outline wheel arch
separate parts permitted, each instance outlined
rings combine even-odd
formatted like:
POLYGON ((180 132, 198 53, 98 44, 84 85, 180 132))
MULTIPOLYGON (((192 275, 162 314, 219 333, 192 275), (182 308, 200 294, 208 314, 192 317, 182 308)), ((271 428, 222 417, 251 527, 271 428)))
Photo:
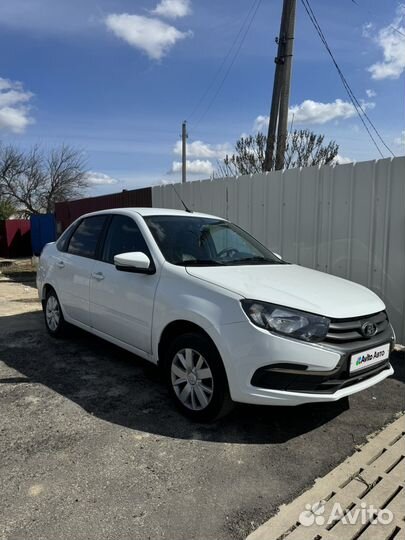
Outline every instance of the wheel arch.
POLYGON ((62 305, 58 294, 54 285, 48 282, 46 284, 45 282, 41 289, 41 293, 40 300, 43 307, 46 299, 46 297, 49 291, 53 290, 58 298, 61 310, 65 318, 65 312, 62 305))
POLYGON ((221 357, 220 351, 211 335, 206 330, 196 323, 184 319, 180 319, 168 323, 161 333, 158 345, 158 365, 161 365, 164 358, 164 351, 176 337, 186 333, 198 333, 209 339, 212 344, 218 352, 219 356, 221 357))
POLYGON ((41 290, 41 294, 40 299, 42 303, 45 301, 47 294, 50 290, 55 290, 53 286, 49 283, 45 283, 42 287, 41 290))

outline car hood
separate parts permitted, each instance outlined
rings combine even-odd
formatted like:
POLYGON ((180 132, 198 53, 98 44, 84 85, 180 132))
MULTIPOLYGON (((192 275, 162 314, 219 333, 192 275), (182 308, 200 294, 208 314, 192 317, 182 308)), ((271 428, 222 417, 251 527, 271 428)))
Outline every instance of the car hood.
POLYGON ((385 309, 385 305, 378 296, 368 289, 360 285, 338 277, 292 264, 274 265, 207 267, 186 267, 187 274, 224 288, 240 295, 245 298, 259 300, 323 315, 332 318, 348 318, 368 315, 385 309))

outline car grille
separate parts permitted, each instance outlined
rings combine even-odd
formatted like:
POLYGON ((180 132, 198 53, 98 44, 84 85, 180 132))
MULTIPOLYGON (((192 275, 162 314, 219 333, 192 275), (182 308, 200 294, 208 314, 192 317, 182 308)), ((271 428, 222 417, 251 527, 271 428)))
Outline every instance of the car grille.
POLYGON ((348 343, 362 340, 366 341, 369 338, 364 335, 362 331, 362 328, 365 323, 371 323, 376 325, 376 333, 371 338, 386 330, 389 324, 388 317, 385 311, 383 311, 373 315, 358 318, 344 319, 332 319, 330 324, 329 329, 324 341, 332 343, 348 343))

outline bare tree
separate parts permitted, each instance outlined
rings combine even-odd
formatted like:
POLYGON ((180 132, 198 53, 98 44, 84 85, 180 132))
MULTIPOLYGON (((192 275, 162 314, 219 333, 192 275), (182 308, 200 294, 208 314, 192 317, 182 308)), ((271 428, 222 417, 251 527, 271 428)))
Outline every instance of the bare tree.
POLYGON ((14 205, 8 200, 4 198, 0 198, 0 221, 10 219, 10 217, 17 213, 17 211, 14 205))
POLYGON ((53 149, 47 155, 38 147, 34 147, 28 152, 24 152, 13 146, 0 146, 0 199, 6 199, 17 208, 20 213, 29 214, 54 212, 55 203, 65 200, 80 197, 88 186, 85 164, 81 151, 66 145, 53 149))
MULTIPOLYGON (((288 136, 285 154, 285 168, 307 167, 309 166, 331 164, 338 154, 339 147, 335 141, 331 141, 326 145, 324 145, 324 135, 318 135, 308 130, 296 130, 288 136)), ((264 172, 264 162, 267 138, 263 133, 259 132, 257 134, 239 138, 235 145, 235 153, 230 156, 228 154, 222 162, 218 164, 217 176, 234 176, 259 173, 264 172)))

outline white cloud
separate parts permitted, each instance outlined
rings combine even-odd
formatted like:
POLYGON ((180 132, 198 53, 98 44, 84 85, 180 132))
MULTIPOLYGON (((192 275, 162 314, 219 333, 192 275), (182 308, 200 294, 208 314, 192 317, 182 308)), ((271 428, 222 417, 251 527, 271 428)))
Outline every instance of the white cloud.
POLYGON ((339 154, 333 159, 334 163, 342 165, 345 164, 352 163, 353 161, 351 158, 345 157, 339 154))
POLYGON ((368 22, 368 23, 363 24, 362 29, 362 33, 363 37, 367 37, 365 38, 371 37, 372 34, 375 28, 374 24, 372 22, 368 22))
MULTIPOLYGON (((232 150, 231 146, 227 143, 214 145, 206 143, 199 140, 197 140, 187 144, 187 158, 195 158, 193 159, 187 160, 187 172, 190 174, 196 174, 208 176, 212 176, 214 170, 214 166, 211 160, 223 160, 232 150)), ((173 161, 170 173, 176 173, 181 172, 182 166, 181 161, 173 161)), ((173 148, 173 153, 176 155, 181 156, 182 152, 182 142, 178 140, 173 148)))
MULTIPOLYGON (((187 143, 187 156, 191 158, 218 159, 223 159, 226 155, 233 151, 228 143, 223 144, 213 145, 202 142, 198 140, 191 143, 187 143)), ((182 145, 181 141, 177 141, 173 149, 174 154, 178 155, 182 155, 182 145)))
POLYGON ((31 92, 24 90, 22 84, 16 81, 12 81, 0 77, 0 131, 1 129, 17 133, 23 133, 29 124, 33 123, 34 120, 29 116, 29 106, 27 105, 33 96, 31 92))
POLYGON ((370 89, 366 89, 366 94, 368 98, 373 98, 377 96, 377 94, 374 90, 370 89))
POLYGON ((400 137, 398 137, 394 139, 394 143, 399 146, 404 146, 405 144, 405 130, 403 130, 400 137))
MULTIPOLYGON (((207 176, 211 176, 214 170, 212 163, 208 160, 204 160, 196 159, 197 160, 186 161, 187 173, 192 174, 203 174, 207 176)), ((176 173, 181 172, 182 168, 182 163, 175 160, 172 164, 171 173, 176 173)))
POLYGON ((91 171, 89 171, 86 175, 86 181, 91 185, 99 185, 97 186, 106 185, 110 185, 117 184, 118 180, 109 176, 109 175, 103 173, 91 171))
MULTIPOLYGON (((335 120, 352 118, 357 114, 352 102, 346 102, 340 99, 336 99, 334 102, 326 103, 317 102, 310 100, 306 100, 299 105, 291 106, 289 112, 289 119, 291 120, 294 115, 294 123, 323 124, 335 120)), ((374 108, 375 104, 373 103, 362 103, 363 108, 374 108)))
MULTIPOLYGON (((290 107, 289 112, 289 123, 292 119, 295 124, 324 124, 331 121, 352 118, 357 114, 353 104, 337 98, 334 102, 328 103, 317 102, 312 100, 304 100, 301 104, 290 107)), ((267 131, 269 116, 260 116, 257 117, 254 123, 254 129, 258 131, 267 131)), ((363 109, 370 109, 374 108, 375 104, 371 102, 362 102, 363 109)))
POLYGON ((267 133, 269 120, 269 116, 260 115, 258 116, 257 116, 254 122, 253 129, 255 131, 261 131, 267 133))
POLYGON ((191 13, 191 9, 190 0, 161 0, 160 2, 152 12, 153 14, 164 17, 170 18, 174 18, 183 17, 191 13))
POLYGON ((383 53, 383 61, 377 62, 370 66, 368 69, 373 79, 378 80, 389 78, 392 79, 398 79, 405 70, 405 40, 403 35, 405 32, 405 25, 403 21, 405 14, 405 4, 400 4, 397 9, 396 17, 392 23, 379 31, 375 40, 383 53))
POLYGON ((182 32, 173 26, 167 24, 159 19, 146 17, 137 15, 131 15, 125 14, 111 14, 106 17, 105 22, 108 28, 118 37, 122 39, 132 46, 141 50, 147 54, 151 59, 158 60, 168 53, 170 49, 178 41, 190 36, 192 32, 182 32))

